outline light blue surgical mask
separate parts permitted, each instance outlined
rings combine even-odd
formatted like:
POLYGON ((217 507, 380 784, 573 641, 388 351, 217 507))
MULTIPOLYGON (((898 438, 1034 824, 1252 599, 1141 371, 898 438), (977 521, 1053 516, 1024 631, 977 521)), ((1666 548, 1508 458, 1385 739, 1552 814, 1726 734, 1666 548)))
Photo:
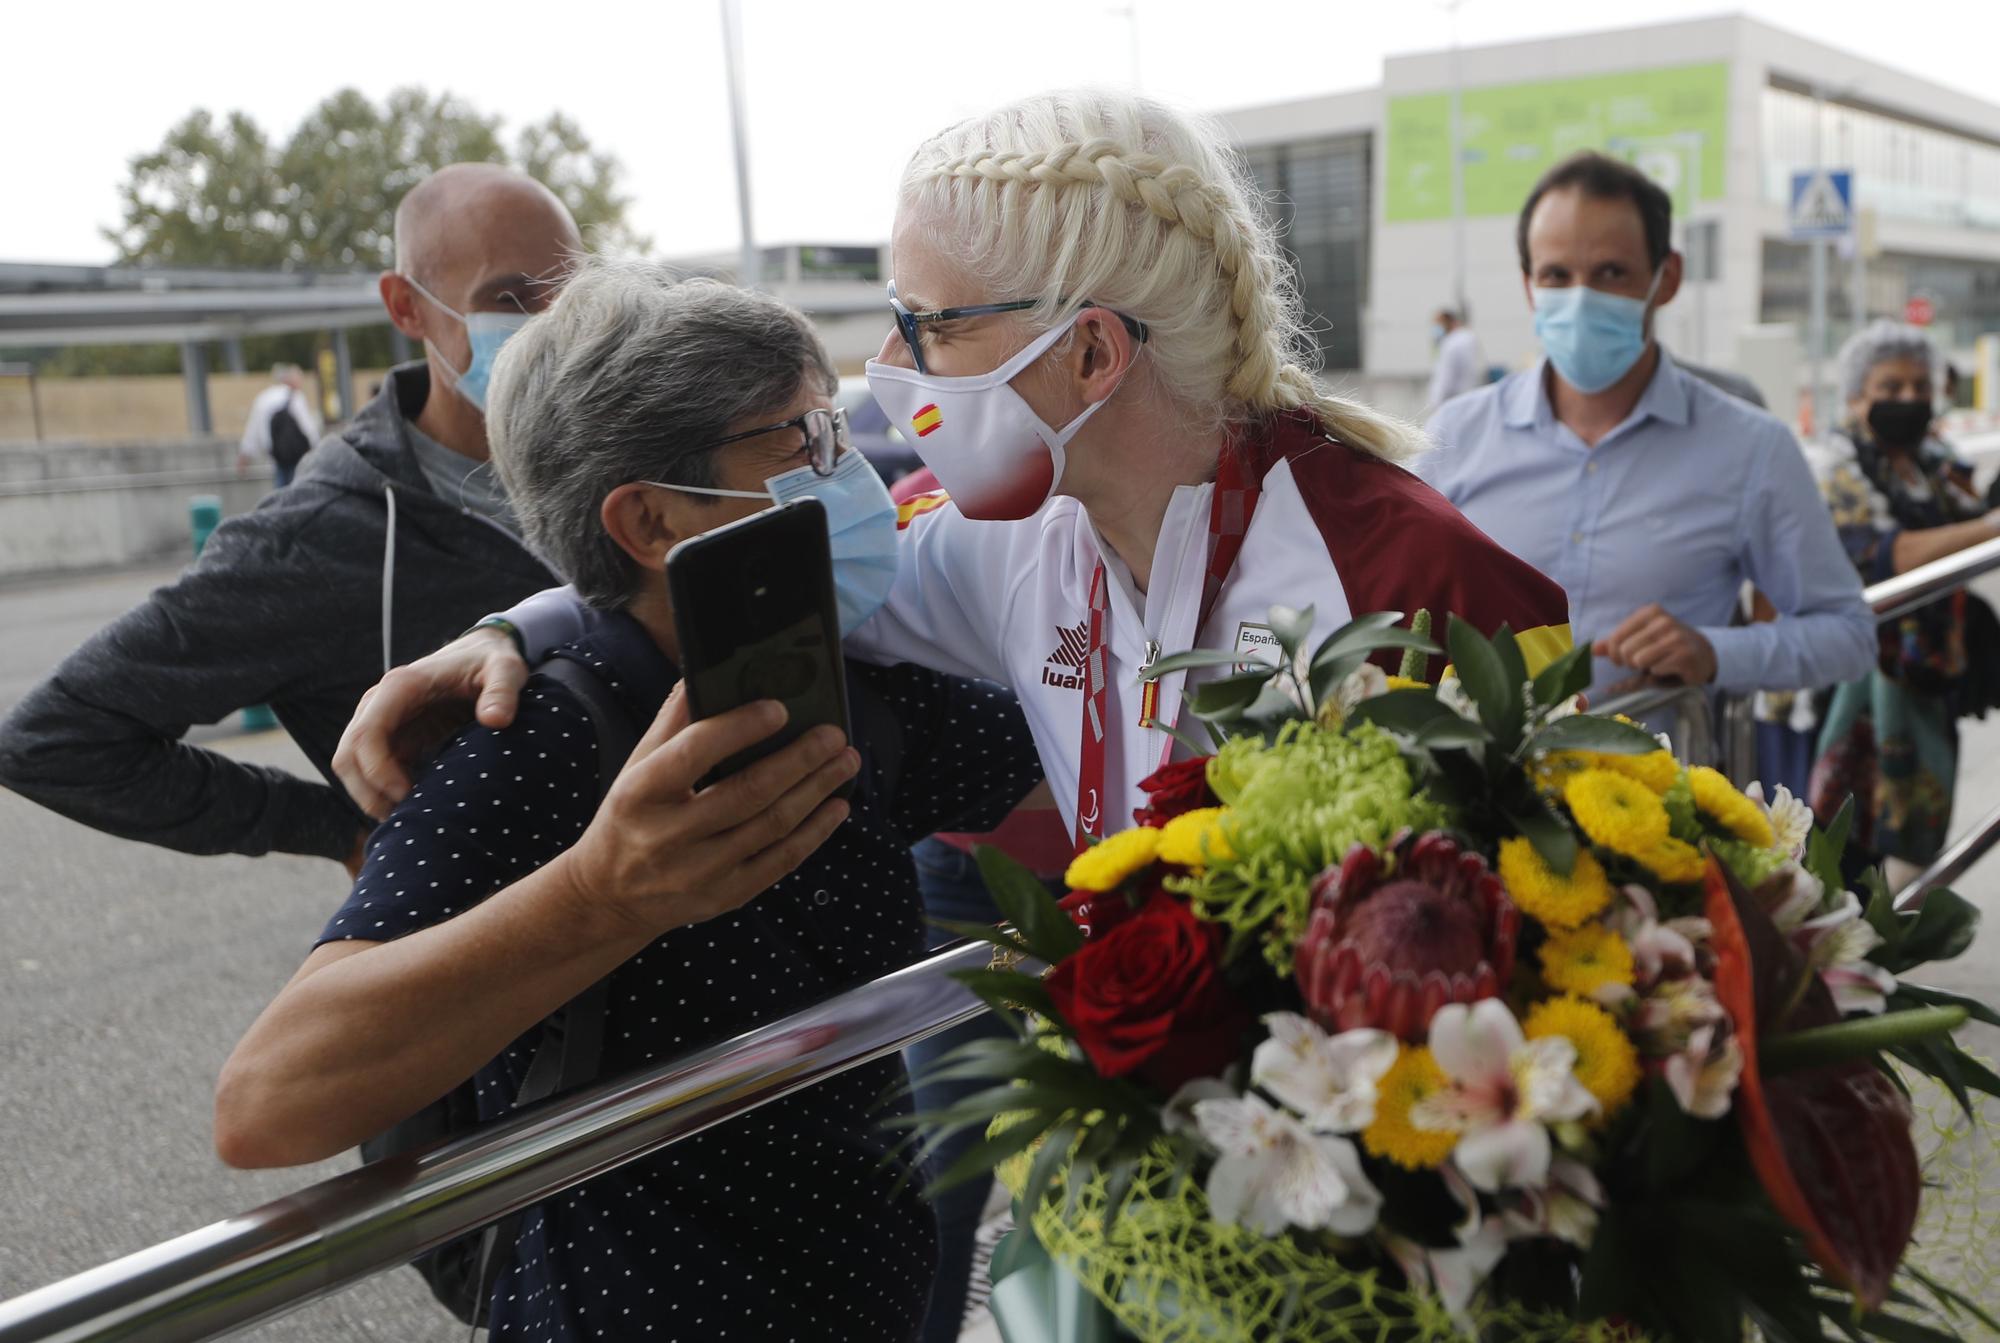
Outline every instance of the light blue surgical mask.
POLYGON ((459 395, 483 414, 493 364, 500 349, 510 337, 530 320, 532 314, 522 313, 482 312, 461 313, 444 303, 412 277, 405 276, 411 286, 442 311, 459 320, 466 330, 471 353, 469 366, 461 372, 440 356, 439 363, 450 372, 459 395))
POLYGON ((826 514, 837 604, 842 638, 852 634, 885 604, 896 578, 898 548, 897 508, 879 474, 859 451, 843 451, 830 475, 820 476, 808 465, 766 479, 764 492, 686 486, 654 481, 639 482, 661 488, 709 496, 760 499, 768 497, 780 505, 808 496, 818 499, 826 514))
POLYGON ((1579 284, 1557 288, 1535 287, 1532 291, 1535 330, 1550 360, 1564 380, 1584 394, 1600 392, 1626 375, 1643 355, 1646 346, 1645 319, 1664 272, 1663 266, 1656 272, 1643 300, 1607 293, 1579 284))

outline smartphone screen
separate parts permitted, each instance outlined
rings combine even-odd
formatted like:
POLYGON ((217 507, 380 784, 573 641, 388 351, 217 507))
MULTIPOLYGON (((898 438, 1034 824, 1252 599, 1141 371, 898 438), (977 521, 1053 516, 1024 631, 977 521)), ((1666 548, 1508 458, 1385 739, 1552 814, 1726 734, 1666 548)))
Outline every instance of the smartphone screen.
POLYGON ((787 705, 788 721, 777 734, 723 762, 704 785, 742 769, 823 723, 848 731, 848 714, 825 514, 819 500, 807 498, 778 506, 679 543, 668 555, 667 570, 690 712, 697 720, 761 699, 776 699, 787 705))

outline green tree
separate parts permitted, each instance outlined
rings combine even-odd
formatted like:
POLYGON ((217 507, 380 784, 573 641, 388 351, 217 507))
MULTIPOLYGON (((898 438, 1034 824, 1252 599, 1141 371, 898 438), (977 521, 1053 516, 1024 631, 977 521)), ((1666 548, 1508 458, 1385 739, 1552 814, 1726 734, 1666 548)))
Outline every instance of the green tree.
MULTIPOLYGON (((393 265, 393 216, 404 194, 438 168, 454 162, 487 161, 516 166, 547 185, 567 204, 589 245, 605 251, 647 251, 651 241, 632 232, 625 216, 631 200, 620 188, 624 168, 613 155, 596 150, 580 126, 560 112, 520 128, 509 146, 500 117, 485 115, 456 95, 408 87, 395 90, 379 105, 354 89, 341 89, 319 103, 282 144, 273 140, 247 114, 194 110, 169 129, 159 149, 133 157, 121 194, 121 223, 103 231, 124 264, 378 271, 393 265)), ((58 352, 27 352, 49 374, 171 372, 180 366, 171 346, 77 346, 58 352)), ((311 365, 321 338, 310 332, 247 339, 246 362, 252 370, 279 359, 311 365)), ((387 325, 350 333, 356 366, 380 366, 391 358, 387 325)))
POLYGON ((520 129, 510 154, 499 117, 486 116, 452 93, 432 95, 413 86, 396 90, 379 106, 354 89, 341 89, 316 106, 282 145, 276 144, 244 113, 232 113, 220 121, 207 110, 196 110, 170 129, 160 149, 132 158, 130 177, 121 190, 122 220, 105 232, 123 262, 257 268, 380 269, 393 262, 393 213, 406 191, 441 166, 460 161, 488 161, 518 166, 557 192, 594 245, 642 250, 649 244, 631 231, 625 217, 631 199, 619 190, 624 169, 615 156, 597 151, 579 126, 560 112, 520 129))
POLYGON ((185 266, 225 265, 267 268, 283 265, 290 259, 285 241, 287 198, 273 167, 273 148, 260 128, 246 114, 232 113, 219 124, 210 112, 198 108, 169 130, 160 148, 131 160, 131 177, 122 189, 124 219, 119 228, 105 233, 118 246, 121 260, 185 266))

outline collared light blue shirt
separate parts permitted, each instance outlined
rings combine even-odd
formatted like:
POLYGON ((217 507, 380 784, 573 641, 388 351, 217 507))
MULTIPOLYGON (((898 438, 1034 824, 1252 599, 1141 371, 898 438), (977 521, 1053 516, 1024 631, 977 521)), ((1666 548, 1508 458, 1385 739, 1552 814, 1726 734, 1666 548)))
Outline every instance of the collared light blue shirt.
MULTIPOLYGON (((1651 601, 1701 632, 1714 647, 1719 688, 1741 691, 1822 686, 1861 678, 1875 665, 1875 621, 1797 440, 1776 418, 1683 371, 1662 349, 1657 370, 1631 414, 1592 448, 1556 417, 1546 389, 1547 361, 1445 404, 1428 426, 1438 446, 1415 469, 1494 540, 1559 583, 1569 598, 1573 636, 1579 644, 1609 635, 1635 610, 1651 601), (1746 578, 1770 599, 1782 616, 1774 622, 1731 627, 1746 578)), ((1604 687, 1634 674, 1599 659, 1594 683, 1604 687)))

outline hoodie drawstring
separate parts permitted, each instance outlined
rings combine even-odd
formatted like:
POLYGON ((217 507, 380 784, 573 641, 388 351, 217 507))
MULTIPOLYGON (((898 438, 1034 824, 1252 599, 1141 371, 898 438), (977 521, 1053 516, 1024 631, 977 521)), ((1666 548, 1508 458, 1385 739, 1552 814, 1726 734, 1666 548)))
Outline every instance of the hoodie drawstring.
POLYGON ((393 486, 385 482, 384 491, 387 513, 387 522, 382 569, 381 635, 383 670, 385 674, 393 668, 392 635, 393 600, 397 523, 397 501, 393 486))

